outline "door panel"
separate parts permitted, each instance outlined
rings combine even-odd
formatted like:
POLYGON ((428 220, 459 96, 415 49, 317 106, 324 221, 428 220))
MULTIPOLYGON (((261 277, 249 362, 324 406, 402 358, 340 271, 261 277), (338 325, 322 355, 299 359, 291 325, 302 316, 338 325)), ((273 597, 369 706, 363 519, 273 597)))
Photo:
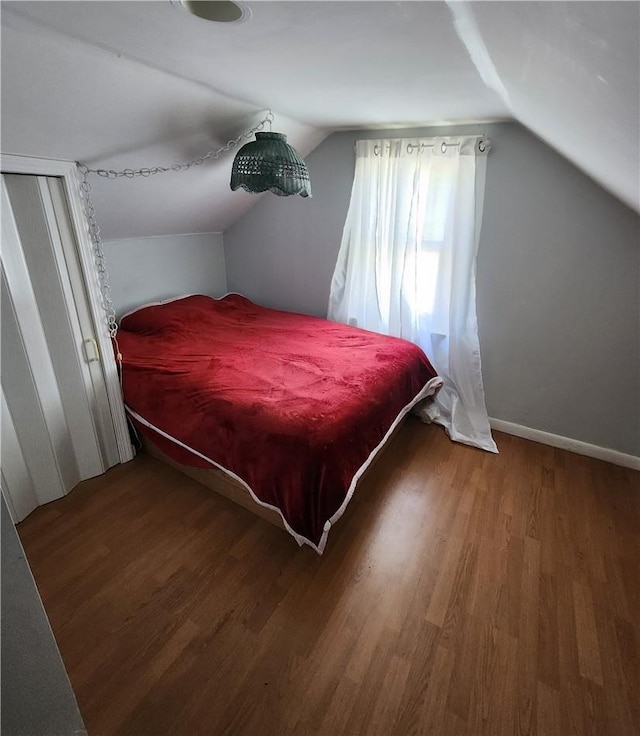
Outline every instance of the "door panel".
POLYGON ((13 488, 13 495, 5 494, 14 521, 25 518, 33 509, 39 505, 33 481, 22 451, 12 419, 5 400, 4 393, 1 393, 2 452, 2 467, 0 480, 3 489, 13 488))
POLYGON ((57 226, 45 206, 48 189, 46 181, 35 177, 11 175, 2 177, 2 351, 1 355, 2 389, 6 409, 3 424, 10 430, 3 439, 3 465, 6 449, 12 453, 14 472, 2 472, 5 489, 19 520, 32 510, 35 496, 38 505, 59 497, 73 488, 81 480, 102 473, 106 468, 98 430, 93 416, 90 375, 80 353, 83 337, 79 332, 79 321, 73 303, 67 304, 69 288, 67 271, 60 259, 57 226), (12 435, 17 442, 27 473, 18 470, 21 461, 11 443, 12 435))
MULTIPOLYGON (((94 335, 94 323, 89 309, 84 280, 77 256, 75 239, 73 234, 62 180, 54 177, 38 177, 45 210, 51 209, 51 214, 47 217, 50 227, 61 287, 66 303, 75 305, 75 309, 68 310, 72 333, 75 337, 75 349, 69 348, 69 353, 73 353, 78 371, 77 385, 83 380, 93 419, 102 454, 102 459, 104 467, 110 467, 119 461, 118 447, 103 372, 103 365, 94 335)), ((61 386, 65 407, 70 406, 73 391, 69 392, 69 399, 65 400, 65 387, 61 386)), ((97 474, 88 469, 86 477, 97 474)))

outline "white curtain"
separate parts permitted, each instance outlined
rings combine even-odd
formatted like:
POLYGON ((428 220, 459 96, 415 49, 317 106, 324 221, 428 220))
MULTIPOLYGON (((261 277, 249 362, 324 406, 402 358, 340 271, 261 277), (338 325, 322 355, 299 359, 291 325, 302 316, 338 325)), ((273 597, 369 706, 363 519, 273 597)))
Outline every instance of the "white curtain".
POLYGON ((497 453, 491 434, 485 405, 475 306, 476 255, 481 225, 488 141, 478 136, 452 138, 365 140, 356 143, 356 164, 351 199, 331 288, 328 319, 411 340, 422 347, 444 382, 435 404, 424 418, 442 424, 452 439, 497 453))

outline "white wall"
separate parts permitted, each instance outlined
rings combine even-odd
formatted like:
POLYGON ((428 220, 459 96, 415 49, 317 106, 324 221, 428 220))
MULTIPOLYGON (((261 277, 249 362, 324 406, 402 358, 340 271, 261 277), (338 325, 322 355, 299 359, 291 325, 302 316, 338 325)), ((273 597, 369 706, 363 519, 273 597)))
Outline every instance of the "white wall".
POLYGON ((633 455, 640 455, 640 307, 640 217, 515 122, 489 125, 433 129, 347 132, 334 134, 308 157, 313 193, 313 199, 266 197, 224 234, 228 287, 264 305, 325 316, 331 280, 349 201, 354 168, 354 142, 360 138, 410 136, 482 131, 493 140, 488 164, 484 216, 478 259, 477 305, 486 399, 491 417, 633 455))
POLYGON ((198 293, 221 297, 226 291, 225 257, 221 232, 204 234, 165 236, 104 242, 104 251, 111 284, 111 296, 118 315, 142 304, 185 294, 198 293))

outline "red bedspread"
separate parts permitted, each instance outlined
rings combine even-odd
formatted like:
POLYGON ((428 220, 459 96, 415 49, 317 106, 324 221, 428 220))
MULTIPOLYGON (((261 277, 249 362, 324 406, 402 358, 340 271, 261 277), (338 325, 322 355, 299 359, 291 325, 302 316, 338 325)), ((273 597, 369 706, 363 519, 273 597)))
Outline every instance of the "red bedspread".
POLYGON ((419 400, 435 392, 442 383, 421 349, 409 342, 316 318, 261 307, 234 293, 218 300, 205 296, 189 296, 163 304, 144 307, 122 319, 118 340, 123 359, 123 387, 125 402, 138 427, 168 455, 182 464, 210 468, 207 458, 242 479, 258 502, 277 508, 299 543, 308 543, 321 553, 330 527, 345 508, 361 471, 400 416, 419 400), (200 457, 149 429, 149 425, 199 453, 200 457))

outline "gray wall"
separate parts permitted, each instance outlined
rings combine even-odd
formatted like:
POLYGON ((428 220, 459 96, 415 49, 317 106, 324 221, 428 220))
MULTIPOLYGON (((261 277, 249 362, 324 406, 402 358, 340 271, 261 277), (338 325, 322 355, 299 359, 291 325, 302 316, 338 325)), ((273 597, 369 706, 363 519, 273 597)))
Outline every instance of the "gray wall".
POLYGON ((640 217, 587 178, 573 166, 515 122, 479 126, 336 133, 308 157, 314 195, 312 199, 264 197, 253 210, 224 234, 228 287, 266 305, 325 317, 332 274, 338 251, 353 178, 355 140, 367 137, 395 137, 463 132, 483 132, 493 140, 488 166, 483 226, 477 265, 477 307, 487 407, 492 417, 631 454, 640 455, 640 217))
POLYGON ((1 651, 1 693, 2 704, 0 724, 2 733, 8 736, 41 736, 46 733, 61 736, 81 736, 87 733, 67 674, 22 546, 2 494, 0 501, 1 531, 1 608, 2 628, 1 651))
POLYGON ((204 234, 154 237, 139 239, 110 241, 103 244, 112 291, 111 296, 118 315, 142 304, 185 294, 198 293, 221 297, 226 291, 225 259, 221 232, 204 234))

